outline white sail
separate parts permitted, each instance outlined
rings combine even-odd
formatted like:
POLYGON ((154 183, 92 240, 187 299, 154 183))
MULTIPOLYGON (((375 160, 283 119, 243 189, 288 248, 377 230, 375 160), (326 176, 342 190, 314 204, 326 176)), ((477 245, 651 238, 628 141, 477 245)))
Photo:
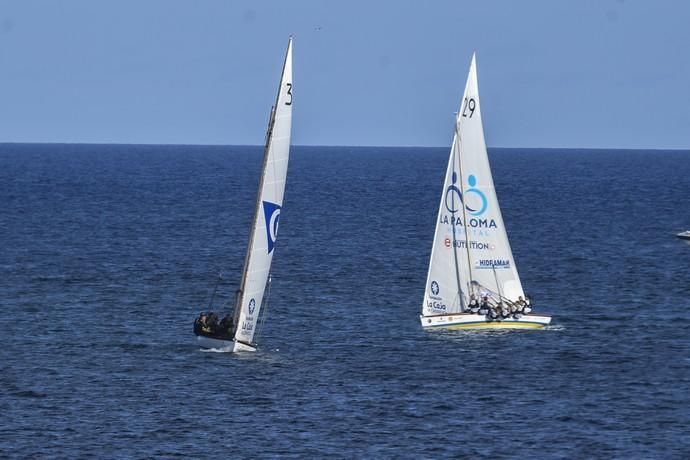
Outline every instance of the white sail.
MULTIPOLYGON (((452 241, 461 242, 462 232, 462 227, 453 224, 462 216, 458 211, 457 194, 446 192, 453 189, 454 178, 457 181, 458 162, 456 135, 454 135, 439 208, 426 285, 424 300, 423 315, 429 315, 447 313, 455 313, 462 310, 466 302, 459 293, 458 286, 462 285, 461 277, 462 269, 468 264, 459 260, 464 254, 457 245, 453 248, 452 241), (459 271, 455 271, 457 266, 459 271)), ((466 291, 467 287, 461 290, 466 291)))
POLYGON ((439 209, 426 286, 422 314, 428 316, 461 311, 468 302, 471 294, 480 295, 485 292, 493 292, 495 297, 500 295, 513 301, 524 295, 501 214, 494 186, 487 154, 481 117, 481 108, 478 90, 475 55, 473 56, 461 105, 456 121, 456 128, 439 209))
POLYGON ((292 40, 290 37, 277 97, 268 128, 262 173, 256 208, 239 296, 236 307, 235 318, 235 341, 241 344, 251 344, 255 333, 270 270, 283 200, 289 156, 292 108, 292 40))

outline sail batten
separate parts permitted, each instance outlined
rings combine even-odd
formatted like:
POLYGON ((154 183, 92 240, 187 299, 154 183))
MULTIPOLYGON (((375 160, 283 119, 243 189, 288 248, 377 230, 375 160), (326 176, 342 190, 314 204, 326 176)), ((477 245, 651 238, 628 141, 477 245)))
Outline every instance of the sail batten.
POLYGON ((480 295, 485 292, 495 292, 510 300, 515 300, 524 295, 500 209, 491 173, 482 124, 475 55, 473 55, 459 111, 456 118, 454 134, 440 202, 426 283, 422 315, 426 316, 455 313, 469 302, 469 296, 473 293, 480 295))

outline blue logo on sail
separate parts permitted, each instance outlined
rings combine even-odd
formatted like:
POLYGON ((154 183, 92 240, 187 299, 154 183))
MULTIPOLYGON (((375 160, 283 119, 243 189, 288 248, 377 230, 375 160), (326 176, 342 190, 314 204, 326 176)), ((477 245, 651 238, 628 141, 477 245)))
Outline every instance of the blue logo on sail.
POLYGON ((262 201, 265 219, 267 236, 267 243, 268 253, 270 254, 274 247, 277 236, 278 227, 280 215, 281 206, 267 201, 262 201))
POLYGON ((431 291, 433 295, 438 295, 440 290, 439 287, 438 283, 436 281, 432 281, 431 286, 431 291))
POLYGON ((254 313, 255 309, 256 303, 254 298, 252 298, 249 303, 248 305, 248 309, 249 315, 252 315, 254 313))
MULTIPOLYGON (((477 180, 475 176, 472 173, 468 178, 468 184, 470 188, 465 190, 465 195, 466 199, 470 194, 476 195, 479 199, 479 203, 474 203, 472 208, 469 203, 465 203, 465 209, 473 216, 480 216, 486 211, 488 204, 487 199, 483 192, 476 188, 477 180)), ((458 203, 464 203, 463 197, 461 191, 456 185, 458 177, 456 172, 452 172, 452 184, 447 188, 445 196, 445 205, 449 212, 454 213, 460 210, 458 203)))

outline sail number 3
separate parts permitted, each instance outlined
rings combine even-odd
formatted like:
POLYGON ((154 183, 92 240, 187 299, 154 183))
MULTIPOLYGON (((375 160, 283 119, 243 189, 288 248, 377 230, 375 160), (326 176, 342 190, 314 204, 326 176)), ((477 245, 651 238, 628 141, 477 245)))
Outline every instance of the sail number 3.
POLYGON ((462 116, 464 117, 468 117, 468 116, 467 112, 469 108, 469 118, 471 118, 474 112, 476 107, 476 103, 473 97, 468 100, 468 98, 465 98, 464 103, 464 107, 462 112, 462 116))
POLYGON ((286 100, 285 105, 291 105, 292 103, 292 83, 286 83, 287 89, 287 95, 290 96, 289 100, 286 100))

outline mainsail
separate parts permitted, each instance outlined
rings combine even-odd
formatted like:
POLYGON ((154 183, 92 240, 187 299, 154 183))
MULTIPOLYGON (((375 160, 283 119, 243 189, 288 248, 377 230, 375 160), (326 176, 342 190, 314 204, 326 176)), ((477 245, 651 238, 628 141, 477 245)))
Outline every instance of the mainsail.
POLYGON ((524 295, 501 214, 490 169, 482 125, 475 56, 473 55, 460 110, 457 116, 454 136, 440 203, 428 273, 422 312, 425 316, 460 312, 465 310, 471 294, 479 296, 487 292, 513 301, 524 295))
POLYGON ((292 108, 292 38, 290 38, 285 58, 281 80, 275 105, 272 110, 267 133, 262 172, 256 206, 240 289, 235 308, 235 341, 251 345, 255 332, 269 275, 278 228, 284 193, 289 155, 292 108))

